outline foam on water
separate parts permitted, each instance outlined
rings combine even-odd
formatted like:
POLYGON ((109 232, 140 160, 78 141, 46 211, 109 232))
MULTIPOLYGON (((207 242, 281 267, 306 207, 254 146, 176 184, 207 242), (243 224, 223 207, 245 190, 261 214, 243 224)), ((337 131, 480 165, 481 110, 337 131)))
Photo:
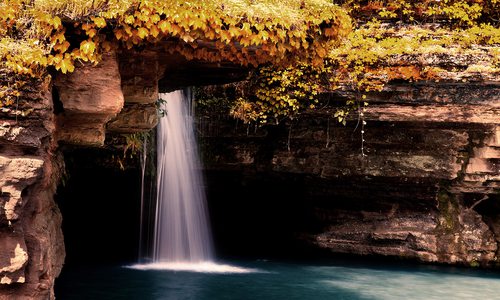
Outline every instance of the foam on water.
POLYGON ((220 264, 213 262, 206 261, 208 262, 159 262, 144 264, 137 264, 126 267, 129 268, 139 270, 155 270, 178 271, 190 272, 207 273, 215 273, 234 274, 257 273, 263 272, 257 269, 246 268, 224 264, 220 264))

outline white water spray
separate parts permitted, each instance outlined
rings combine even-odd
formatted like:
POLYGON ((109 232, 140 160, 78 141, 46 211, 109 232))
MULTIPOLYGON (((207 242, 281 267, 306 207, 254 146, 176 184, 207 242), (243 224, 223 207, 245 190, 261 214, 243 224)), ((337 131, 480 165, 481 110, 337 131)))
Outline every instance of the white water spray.
POLYGON ((202 185, 202 179, 196 142, 193 130, 192 119, 189 108, 191 104, 190 93, 177 91, 160 95, 160 99, 167 101, 163 108, 167 113, 166 117, 161 118, 158 128, 157 150, 158 186, 153 256, 154 262, 204 262, 213 260, 213 249, 206 205, 206 200, 202 185))

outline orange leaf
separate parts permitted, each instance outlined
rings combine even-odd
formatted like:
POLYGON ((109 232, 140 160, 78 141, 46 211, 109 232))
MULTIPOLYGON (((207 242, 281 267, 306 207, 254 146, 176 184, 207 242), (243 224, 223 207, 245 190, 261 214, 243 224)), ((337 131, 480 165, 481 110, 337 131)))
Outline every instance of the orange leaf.
POLYGON ((222 42, 229 43, 231 41, 231 37, 229 33, 230 32, 224 31, 223 30, 220 34, 221 40, 222 42))
POLYGON ((64 41, 64 42, 56 44, 53 48, 53 49, 62 53, 66 52, 70 45, 71 44, 67 41, 64 41))
POLYGON ((87 31, 95 27, 95 24, 91 23, 84 23, 86 24, 82 24, 82 28, 83 30, 87 31))
POLYGON ((328 37, 332 37, 335 36, 335 30, 331 28, 327 28, 324 30, 324 34, 328 37))
POLYGON ((51 41, 54 43, 58 42, 61 43, 64 41, 65 41, 64 30, 59 32, 58 32, 54 35, 51 37, 51 41))
POLYGON ((86 30, 86 34, 91 38, 95 36, 97 32, 97 30, 95 29, 91 29, 87 31, 86 30))
POLYGON ((110 51, 112 47, 111 48, 111 43, 109 41, 105 41, 101 43, 101 45, 102 49, 106 52, 109 52, 110 51))
POLYGON ((123 35, 123 31, 121 29, 117 29, 113 31, 115 32, 114 33, 117 40, 118 40, 122 39, 123 35))
POLYGON ((159 34, 160 32, 157 26, 153 25, 154 26, 151 26, 150 30, 150 34, 154 37, 156 38, 159 34))
POLYGON ((179 33, 183 30, 176 24, 172 24, 171 27, 172 27, 171 30, 172 35, 176 35, 181 34, 179 33))

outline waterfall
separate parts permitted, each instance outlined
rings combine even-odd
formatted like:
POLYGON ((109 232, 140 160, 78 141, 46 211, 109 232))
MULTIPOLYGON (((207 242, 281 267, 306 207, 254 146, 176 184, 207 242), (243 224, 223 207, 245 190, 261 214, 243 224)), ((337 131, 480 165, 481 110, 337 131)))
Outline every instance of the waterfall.
MULTIPOLYGON (((255 270, 215 262, 205 196, 202 185, 201 169, 193 127, 193 118, 191 114, 192 94, 188 91, 178 91, 170 93, 160 94, 160 98, 166 102, 160 108, 166 112, 166 116, 161 118, 157 130, 157 195, 154 222, 153 251, 139 251, 148 253, 152 252, 152 262, 135 264, 127 267, 142 270, 167 270, 212 273, 249 273, 255 270)), ((141 216, 151 207, 142 197, 141 204, 141 216)), ((144 236, 150 237, 150 230, 145 230, 144 236)), ((142 220, 148 224, 149 214, 142 220)), ((141 225, 141 231, 150 227, 141 225)), ((148 257, 143 257, 143 261, 149 261, 148 257)))
POLYGON ((153 253, 154 262, 205 262, 213 260, 213 250, 205 196, 202 184, 203 182, 201 173, 196 141, 193 129, 193 120, 190 109, 192 97, 190 92, 177 91, 159 95, 164 102, 162 109, 167 112, 166 116, 161 118, 158 126, 157 137, 157 197, 153 253))

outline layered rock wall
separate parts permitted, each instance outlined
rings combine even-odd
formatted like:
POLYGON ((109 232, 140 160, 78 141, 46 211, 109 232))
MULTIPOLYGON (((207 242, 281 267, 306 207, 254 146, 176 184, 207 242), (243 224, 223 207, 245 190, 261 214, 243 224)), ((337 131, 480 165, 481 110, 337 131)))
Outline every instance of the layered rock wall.
POLYGON ((53 136, 55 130, 51 89, 48 80, 41 82, 36 82, 28 92, 30 96, 30 103, 20 102, 17 110, 4 109, 1 114, 0 135, 0 272, 0 299, 46 299, 54 297, 53 290, 54 279, 60 273, 65 254, 61 229, 61 216, 53 198, 62 170, 61 157, 54 153, 55 146, 53 136))
MULTIPOLYGON (((293 174, 302 180, 306 201, 318 226, 312 230, 304 228, 299 235, 310 243, 333 252, 360 255, 377 255, 410 258, 428 262, 453 263, 472 265, 496 265, 498 257, 498 224, 500 181, 499 129, 500 119, 500 85, 493 82, 447 82, 391 83, 381 92, 367 95, 369 104, 362 118, 366 121, 363 137, 357 115, 344 127, 333 118, 334 107, 304 114, 299 119, 280 126, 258 129, 235 126, 234 122, 210 116, 202 116, 199 121, 207 169, 213 172, 220 171, 237 173, 244 177, 286 177, 293 174), (361 153, 362 142, 366 157, 361 153)), ((342 103, 349 98, 349 91, 341 91, 330 95, 330 103, 342 103)))

